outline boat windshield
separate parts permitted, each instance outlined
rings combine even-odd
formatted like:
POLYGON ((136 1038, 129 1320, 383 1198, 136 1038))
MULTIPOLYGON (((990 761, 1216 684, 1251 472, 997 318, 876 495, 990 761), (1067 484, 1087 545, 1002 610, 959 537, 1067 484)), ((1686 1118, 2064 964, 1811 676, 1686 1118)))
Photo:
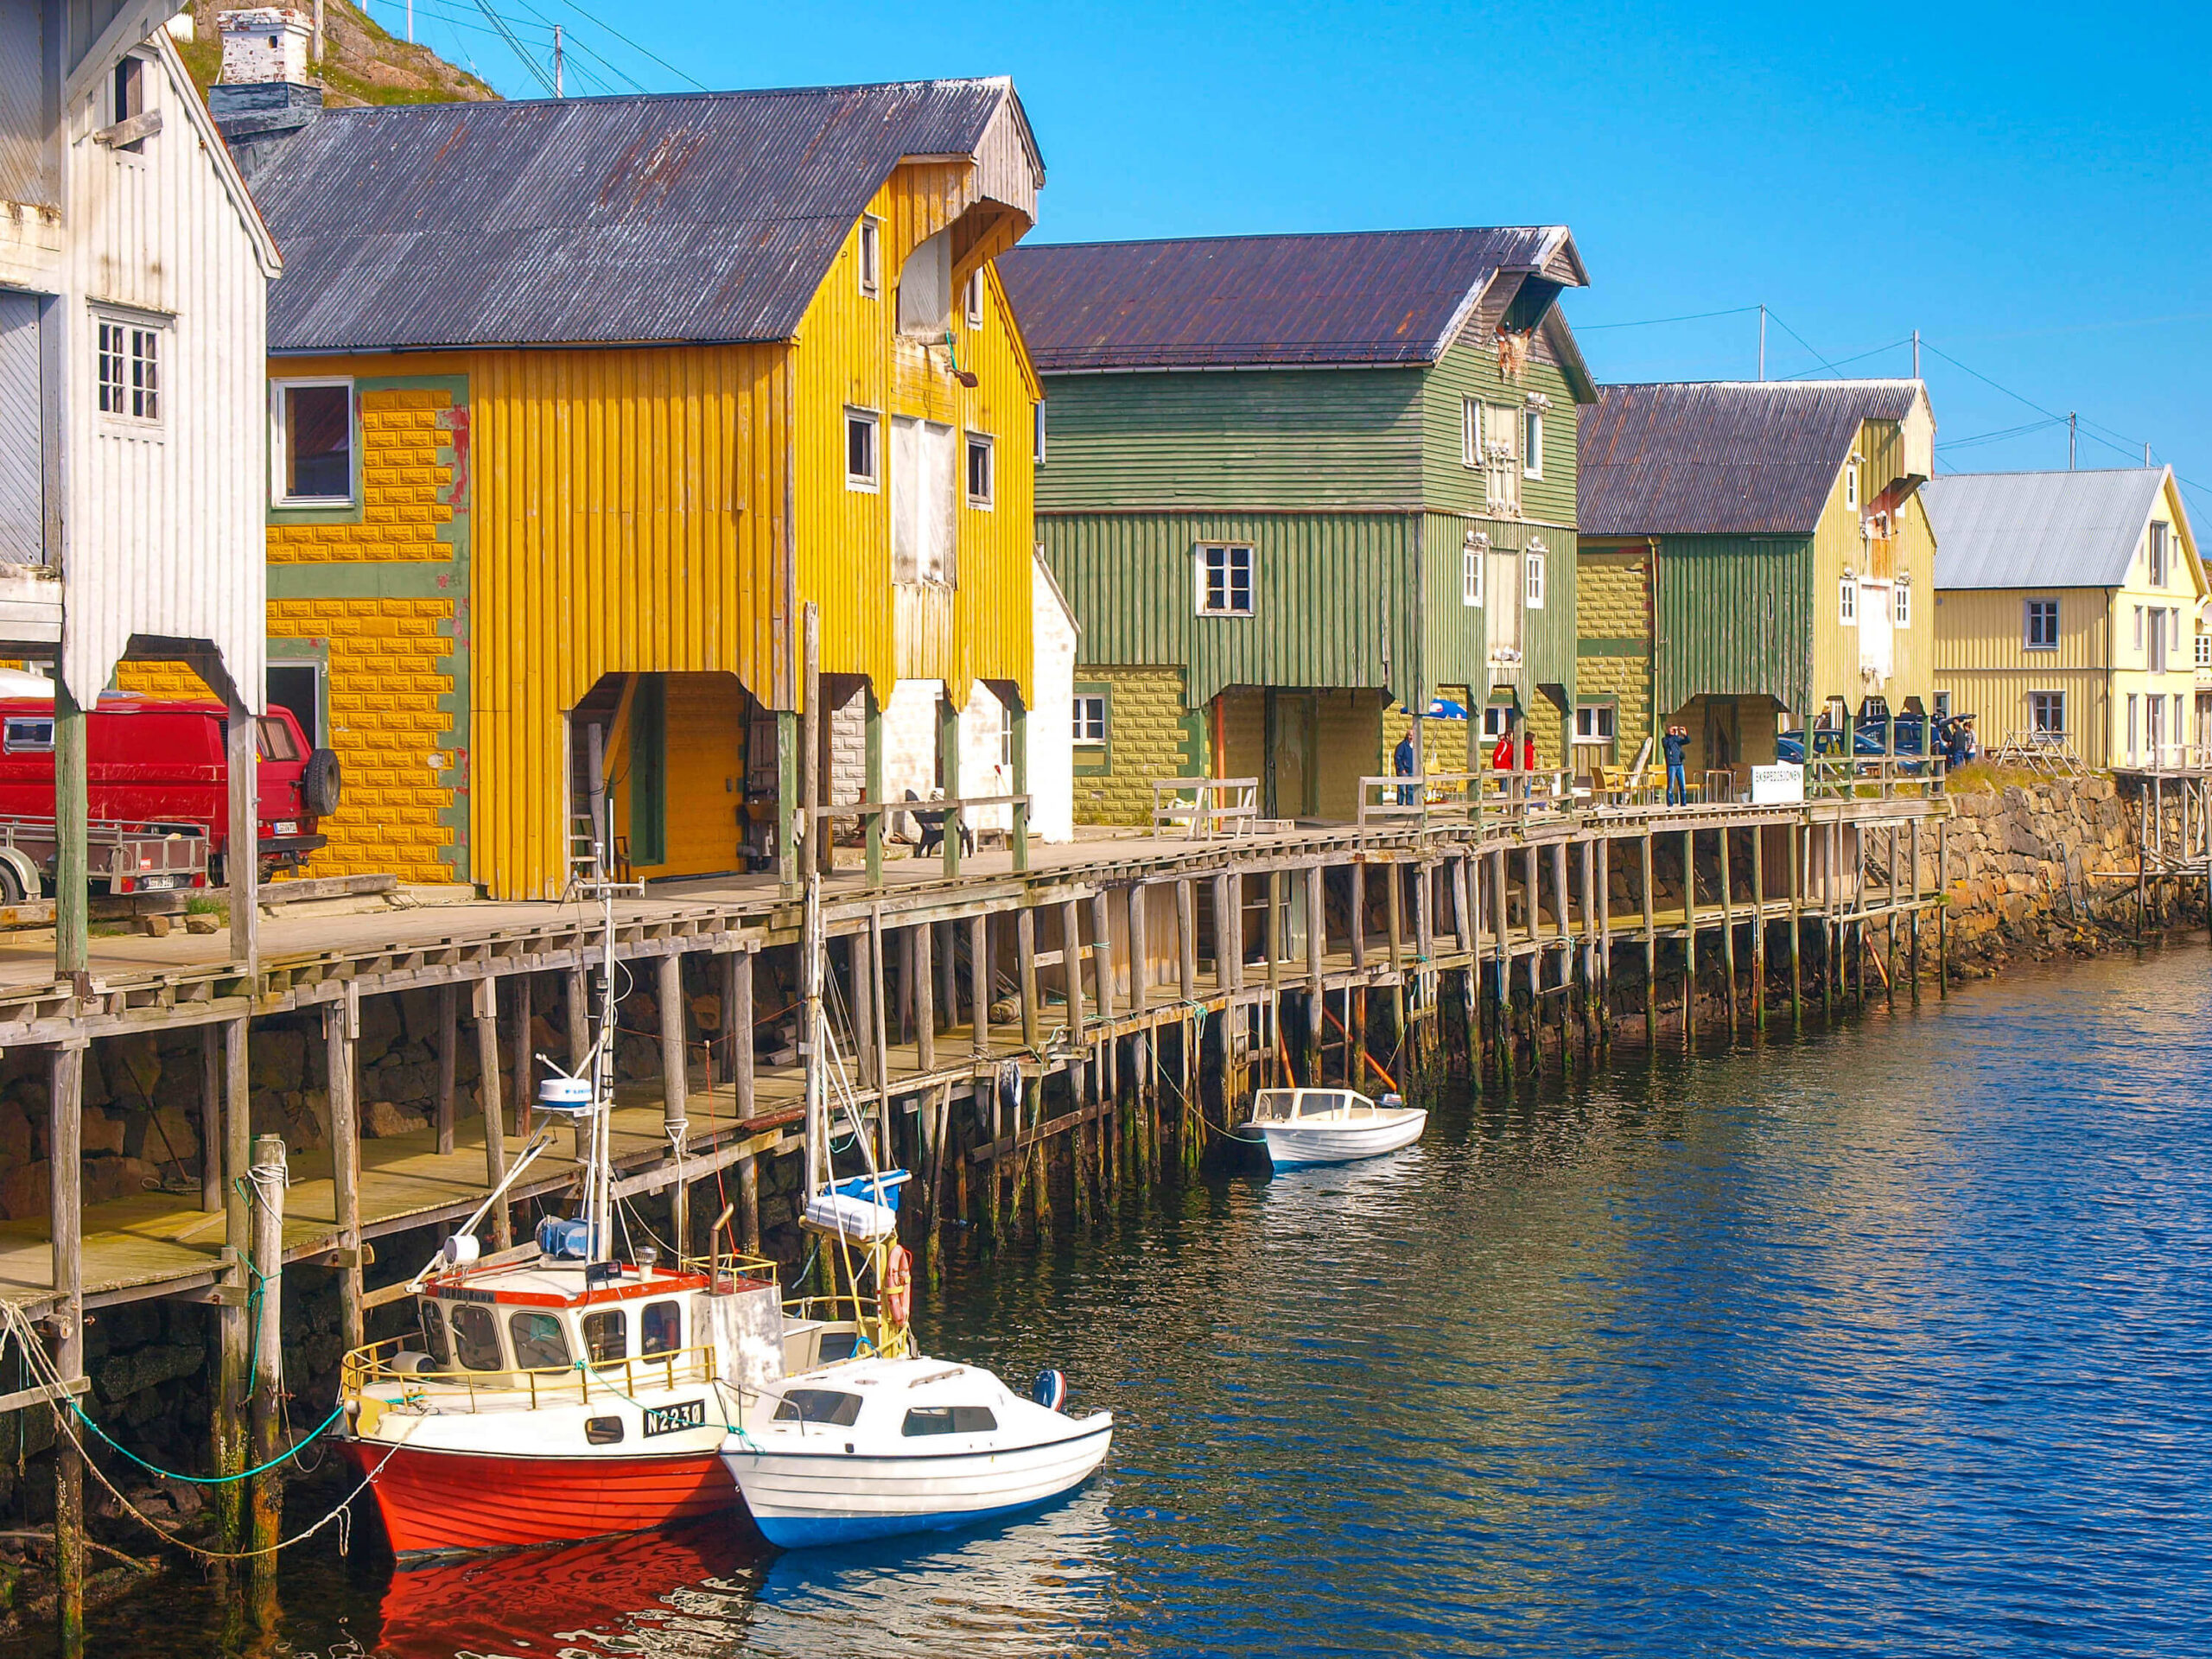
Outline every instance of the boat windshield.
POLYGON ((647 1304, 641 1313, 641 1356, 648 1357, 676 1351, 681 1345, 681 1305, 675 1300, 663 1300, 647 1304))
POLYGON ((1347 1105, 1347 1096, 1338 1091, 1306 1090, 1300 1094, 1300 1116, 1310 1117, 1343 1112, 1347 1105))
POLYGON ((438 1370, 450 1370, 453 1364, 445 1323, 436 1301, 425 1298, 420 1303, 421 1320, 426 1351, 438 1370))
POLYGON ((775 1412, 775 1419, 850 1427, 856 1421, 862 1401, 860 1395, 842 1391, 819 1389, 796 1389, 785 1393, 775 1412))
POLYGON ((475 1304, 460 1304, 451 1308, 448 1314, 457 1357, 461 1367, 470 1370, 493 1371, 505 1369, 496 1324, 489 1308, 475 1304))
POLYGON ((537 1312, 518 1312, 510 1316, 510 1329, 518 1369, 525 1370, 566 1369, 570 1362, 569 1345, 563 1321, 556 1314, 537 1312))
POLYGON ((1262 1090, 1255 1096, 1252 1114, 1254 1120, 1274 1120, 1287 1119, 1294 1116, 1297 1091, 1286 1090, 1262 1090))
POLYGON ((582 1321, 582 1332, 589 1360, 595 1365, 620 1362, 627 1357, 626 1317, 621 1309, 605 1309, 586 1314, 582 1321))
POLYGON ((988 1408, 976 1406, 912 1407, 906 1414, 902 1427, 902 1435, 908 1438, 949 1434, 980 1433, 995 1432, 997 1427, 995 1413, 988 1408))

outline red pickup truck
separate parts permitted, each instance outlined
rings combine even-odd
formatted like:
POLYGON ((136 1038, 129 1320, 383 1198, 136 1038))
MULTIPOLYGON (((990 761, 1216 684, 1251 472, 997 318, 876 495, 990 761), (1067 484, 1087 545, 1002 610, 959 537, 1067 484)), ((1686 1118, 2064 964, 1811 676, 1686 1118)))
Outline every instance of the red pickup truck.
MULTIPOLYGON (((94 821, 199 827, 208 836, 211 863, 220 868, 230 832, 225 707, 217 702, 161 702, 131 694, 106 693, 87 715, 88 816, 94 821)), ((341 787, 337 756, 330 750, 310 748, 293 713, 274 705, 258 719, 259 853, 262 872, 302 867, 307 855, 327 843, 317 820, 337 809, 341 787)), ((54 726, 51 698, 0 696, 0 814, 51 818, 54 811, 54 726)))

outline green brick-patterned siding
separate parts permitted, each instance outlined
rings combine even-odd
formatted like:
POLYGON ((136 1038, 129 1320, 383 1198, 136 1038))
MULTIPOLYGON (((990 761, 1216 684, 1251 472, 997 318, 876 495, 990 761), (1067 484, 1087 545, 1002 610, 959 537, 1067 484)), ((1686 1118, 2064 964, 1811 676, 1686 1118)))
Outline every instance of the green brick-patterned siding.
POLYGON ((1156 779, 1204 775, 1206 770, 1206 736, 1203 719, 1186 709, 1181 671, 1173 668, 1077 664, 1075 674, 1076 694, 1103 696, 1107 699, 1107 741, 1102 746, 1078 745, 1074 753, 1074 817, 1078 823, 1095 825, 1147 825, 1153 808, 1151 782, 1156 779))

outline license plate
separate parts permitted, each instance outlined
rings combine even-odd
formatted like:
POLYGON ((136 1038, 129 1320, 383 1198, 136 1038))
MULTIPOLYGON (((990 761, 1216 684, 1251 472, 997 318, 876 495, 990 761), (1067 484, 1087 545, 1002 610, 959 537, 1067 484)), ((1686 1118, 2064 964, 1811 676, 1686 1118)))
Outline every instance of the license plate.
POLYGON ((177 878, 173 875, 153 875, 142 878, 136 883, 141 892, 165 891, 175 888, 177 884, 177 878))
POLYGON ((299 832, 299 826, 297 821, 276 821, 273 826, 273 834, 281 836, 296 836, 299 832))
POLYGON ((643 1415, 645 1436, 650 1437, 705 1426, 705 1402, 701 1399, 676 1405, 645 1408, 643 1415))

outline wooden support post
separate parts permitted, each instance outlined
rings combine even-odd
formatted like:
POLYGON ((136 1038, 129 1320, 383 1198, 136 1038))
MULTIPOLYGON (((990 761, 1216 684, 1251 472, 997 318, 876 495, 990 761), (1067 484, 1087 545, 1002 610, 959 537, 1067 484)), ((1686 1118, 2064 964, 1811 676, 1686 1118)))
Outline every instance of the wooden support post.
MULTIPOLYGON (((941 694, 937 702, 938 755, 944 783, 944 794, 948 803, 957 799, 961 789, 959 712, 951 701, 949 692, 941 694)), ((969 823, 957 807, 947 806, 943 821, 943 867, 945 878, 957 879, 960 870, 962 831, 969 823)))
POLYGON ((73 982, 87 972, 89 958, 89 889, 87 730, 86 713, 57 672, 54 683, 53 766, 54 778, 55 881, 55 977, 73 982))
POLYGON ((799 768, 800 776, 801 871, 821 872, 826 870, 824 846, 830 838, 828 821, 817 816, 817 810, 827 799, 829 782, 823 769, 823 739, 828 722, 823 719, 818 606, 810 600, 803 607, 801 721, 799 768))
POLYGON ((1756 1032, 1764 1033, 1766 1020, 1767 919, 1765 908, 1764 842, 1764 823, 1755 822, 1751 830, 1752 905, 1753 923, 1751 941, 1752 972, 1751 998, 1753 1027, 1756 1032))
POLYGON ((1572 1071, 1573 1062, 1568 1031, 1574 974, 1573 950, 1573 902, 1569 882, 1569 863, 1565 839, 1552 842, 1552 863, 1555 904, 1554 929, 1560 957, 1560 982, 1562 993, 1560 1003, 1559 1042, 1563 1072, 1572 1071))
POLYGON ((1322 1082, 1322 1061, 1326 933, 1325 880, 1322 867, 1314 862, 1303 872, 1302 885, 1306 926, 1306 1033, 1305 1078, 1309 1085, 1322 1082))
MULTIPOLYGON (((286 1147, 282 1136, 264 1135, 254 1141, 251 1177, 251 1254, 254 1282, 257 1289, 253 1347, 255 1367, 250 1412, 251 1451, 256 1468, 271 1464, 279 1455, 282 1427, 283 1369, 282 1286, 283 1207, 287 1173, 286 1147)), ((272 1469, 254 1479, 247 1548, 260 1553, 251 1565, 257 1602, 273 1602, 277 1568, 276 1548, 282 1535, 283 1472, 272 1469)), ((350 1275, 358 1287, 358 1266, 350 1275)))
POLYGON ((1027 905, 1016 912, 1016 953, 1019 977, 1022 1044, 1033 1055, 1041 1052, 1038 992, 1035 962, 1035 911, 1027 905))
POLYGON ((889 1168, 898 1165, 894 1133, 896 1118, 893 1109, 886 974, 886 951, 880 904, 871 906, 868 918, 867 995, 868 1034, 873 1051, 873 1072, 877 1090, 880 1167, 889 1168))
POLYGON ((201 1109, 200 1115, 202 1213, 219 1213, 223 1208, 224 1178, 222 1152, 224 1143, 223 1097, 222 1027, 213 1023, 199 1027, 201 1052, 201 1109))
POLYGON ((1886 827, 1888 880, 1885 907, 1884 957, 1881 964, 1886 1007, 1894 1012, 1897 948, 1897 886, 1898 825, 1893 821, 1886 827))
POLYGON ((778 810, 773 840, 779 895, 788 899, 798 897, 802 890, 798 833, 805 807, 801 788, 804 741, 799 714, 794 710, 775 710, 778 778, 778 810))
POLYGON ((906 930, 906 966, 905 973, 914 1026, 918 1066, 925 1075, 936 1070, 936 1015, 931 960, 934 924, 923 924, 906 930))
POLYGON ((1685 934, 1683 974, 1683 1031, 1686 1048, 1694 1046, 1696 983, 1696 898, 1694 872, 1694 830, 1687 830, 1683 836, 1683 893, 1685 912, 1685 934))
MULTIPOLYGON (((1935 888, 1936 900, 1938 991, 1939 1000, 1948 1000, 1948 818, 1937 820, 1937 873, 1935 888)), ((2208 908, 2212 908, 2212 876, 2208 876, 2208 908)))
POLYGON ((1109 1027, 1116 1019, 1117 976, 1113 956, 1109 905, 1107 893, 1103 888, 1094 893, 1091 902, 1093 950, 1091 957, 1094 1005, 1097 1019, 1109 1027))
POLYGON ((1485 1054, 1483 1039, 1484 1013, 1481 999, 1481 962, 1484 893, 1482 868, 1477 855, 1471 852, 1458 861, 1458 878, 1465 957, 1462 977, 1462 1011, 1465 1027, 1468 1075, 1472 1091, 1478 1096, 1483 1091, 1485 1054))
POLYGON ((338 1254, 341 1347, 348 1353, 365 1342, 361 1255, 362 1236, 359 1211, 359 1119, 357 1101, 356 1054, 359 1031, 358 996, 350 982, 341 1000, 325 1009, 325 1033, 338 1254))
MULTIPOLYGON (((864 760, 863 800, 880 803, 884 798, 884 715, 871 679, 863 684, 864 760)), ((877 810, 864 817, 865 865, 867 884, 871 890, 883 886, 883 851, 886 814, 877 810)))
MULTIPOLYGON (((1197 958, 1197 936, 1194 888, 1191 879, 1179 880, 1175 885, 1177 911, 1179 988, 1182 1001, 1187 1005, 1195 1001, 1198 995, 1196 963, 1197 958)), ((1186 1071, 1191 1071, 1185 1043, 1186 1071)))
MULTIPOLYGON (((232 824, 258 824, 258 725, 251 710, 233 700, 227 711, 226 743, 228 822, 232 824)), ((229 912, 229 934, 232 959, 250 976, 258 975, 259 873, 257 858, 245 857, 224 861, 229 912)))
POLYGON ((514 1103, 518 1133, 527 1138, 536 1094, 531 1037, 533 1018, 533 976, 526 971, 512 976, 514 1000, 514 1021, 512 1037, 512 1069, 509 1096, 514 1103))
MULTIPOLYGON (((588 972, 582 963, 571 965, 562 976, 563 1014, 568 1065, 571 1076, 583 1076, 588 1065, 592 1039, 588 972)), ((448 984, 441 989, 451 994, 457 988, 448 984)))
MULTIPOLYGON (((54 1296, 51 1359, 60 1379, 72 1382, 84 1375, 82 1247, 82 1082, 86 1044, 80 1040, 59 1044, 49 1052, 49 1222, 51 1281, 54 1296)), ((83 1594, 85 1571, 84 1465, 74 1433, 62 1433, 56 1443, 54 1536, 57 1631, 60 1653, 71 1659, 84 1654, 83 1594)))
POLYGON ((687 1046, 688 1008, 683 996, 680 955, 661 956, 657 963, 656 1000, 658 1005, 660 1064, 664 1090, 664 1133, 667 1139, 669 1160, 680 1173, 670 1189, 671 1212, 671 1243, 679 1258, 691 1247, 689 1223, 689 1186, 680 1173, 688 1135, 688 1064, 687 1046))
POLYGON ((1493 884, 1492 931, 1495 943, 1493 1036, 1501 1080, 1510 1087, 1514 1075, 1515 1045, 1510 1025, 1510 955, 1509 918, 1507 854, 1502 848, 1494 856, 1492 872, 1493 884))
POLYGON ((1610 1050, 1613 1016, 1610 991, 1611 962, 1611 879, 1610 836, 1601 836, 1596 841, 1596 869, 1594 899, 1598 927, 1597 1010, 1600 1050, 1610 1050))
POLYGON ((1071 899, 1061 906, 1062 973, 1069 1040, 1077 1045, 1084 1041, 1086 1024, 1082 974, 1083 954, 1079 905, 1071 899))
POLYGON ((933 925, 932 954, 937 975, 937 1006, 948 1030, 958 1023, 961 1007, 958 969, 958 923, 950 921, 933 925))
POLYGON ((1825 855, 1822 914, 1824 951, 1822 985, 1824 1017, 1831 1020, 1834 1017, 1841 961, 1841 929, 1838 918, 1841 887, 1840 823, 1831 820, 1822 838, 1825 855))
POLYGON ((1128 952, 1130 963, 1129 981, 1131 1008, 1135 1014, 1142 1014, 1149 1011, 1151 1000, 1147 902, 1146 883, 1135 882, 1126 888, 1128 952))
POLYGON ((1236 890, 1238 878, 1224 874, 1213 877, 1213 900, 1215 980, 1217 991, 1225 996, 1236 988, 1236 908, 1239 901, 1236 890))
POLYGON ((1733 1039, 1739 1027, 1736 949, 1731 853, 1732 831, 1724 823, 1719 832, 1719 879, 1722 904, 1723 966, 1726 979, 1725 1006, 1730 1037, 1733 1039))
MULTIPOLYGON (((222 1134, 210 1146, 208 1155, 219 1157, 224 1180, 225 1242, 232 1264, 225 1275, 225 1287, 235 1298, 215 1309, 215 1376, 211 1427, 212 1465, 218 1474, 236 1475, 247 1468, 247 1436, 238 1414, 247 1392, 251 1331, 246 1321, 245 1299, 248 1287, 245 1267, 251 1250, 251 1214, 243 1180, 250 1163, 251 1145, 248 1021, 241 1017, 223 1023, 224 1075, 222 1134)), ((243 1491, 233 1482, 211 1489, 221 1548, 234 1550, 243 1548, 245 1535, 243 1491)))
POLYGON ((979 1060, 988 1057, 990 1046, 990 1007, 993 996, 988 944, 988 925, 987 917, 978 913, 969 920, 970 963, 969 981, 972 1053, 979 1060))
POLYGON ((729 1071, 733 1090, 733 1117, 741 1123, 755 1115, 755 954, 748 950, 731 953, 727 957, 724 1027, 729 1046, 729 1071))
MULTIPOLYGON (((487 1191, 497 1188, 505 1179, 506 1169, 505 1126, 500 1096, 500 1071, 497 1025, 498 991, 496 977, 485 976, 475 982, 474 1014, 477 1038, 480 1094, 486 1146, 487 1191)), ((491 1214, 495 1250, 512 1248, 512 1237, 510 1205, 505 1199, 493 1206, 491 1214)))
POLYGON ((1645 976, 1645 1039, 1648 1052, 1656 1048, 1658 1027, 1656 978, 1656 942, 1654 859, 1655 833, 1647 826, 1639 836, 1642 912, 1645 976))
POLYGON ((1010 808, 1009 836, 1012 869, 1019 874, 1029 870, 1029 809, 1027 798, 1029 790, 1027 739, 1027 709, 1020 695, 1009 691, 1008 711, 1012 758, 1011 793, 1016 797, 1010 808))
POLYGON ((1788 851, 1789 880, 1790 1003, 1793 1028, 1802 1028, 1803 1019, 1802 971, 1802 927, 1805 893, 1806 863, 1810 844, 1808 827, 1795 820, 1789 825, 1785 840, 1788 851))

